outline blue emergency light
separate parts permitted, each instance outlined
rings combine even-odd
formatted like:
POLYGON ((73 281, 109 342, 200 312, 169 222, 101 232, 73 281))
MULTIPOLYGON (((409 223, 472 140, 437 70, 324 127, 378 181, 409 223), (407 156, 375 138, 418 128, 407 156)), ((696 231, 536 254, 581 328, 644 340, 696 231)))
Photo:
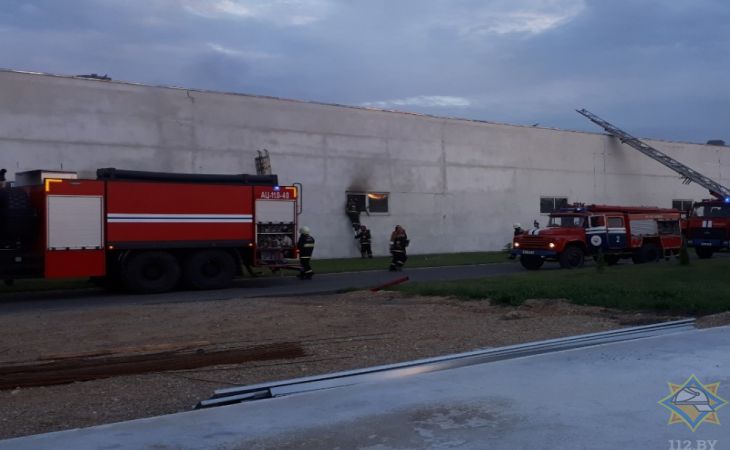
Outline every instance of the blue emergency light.
POLYGON ((277 185, 278 186, 274 186, 273 189, 273 190, 277 192, 280 191, 281 187, 277 185))

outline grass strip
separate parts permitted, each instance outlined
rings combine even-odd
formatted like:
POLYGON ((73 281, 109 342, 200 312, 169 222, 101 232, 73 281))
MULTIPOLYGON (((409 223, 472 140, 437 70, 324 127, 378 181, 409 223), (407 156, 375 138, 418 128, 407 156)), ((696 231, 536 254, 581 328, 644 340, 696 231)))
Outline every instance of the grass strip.
POLYGON ((453 296, 465 299, 489 299, 497 304, 519 305, 528 299, 566 299, 574 304, 599 306, 629 310, 650 310, 681 314, 704 315, 730 310, 730 287, 726 277, 730 270, 730 261, 723 259, 693 261, 692 265, 682 266, 675 261, 641 265, 624 264, 606 268, 601 274, 593 268, 573 270, 527 272, 501 277, 445 282, 432 282, 412 283, 393 288, 395 290, 418 295, 453 296))
MULTIPOLYGON (((406 266, 411 268, 420 267, 430 267, 498 263, 508 261, 508 254, 503 252, 468 252, 466 253, 418 255, 409 256, 406 266)), ((371 259, 353 258, 329 259, 313 259, 312 265, 316 273, 320 274, 329 273, 354 272, 373 270, 386 270, 390 263, 390 257, 376 257, 371 259)), ((0 293, 39 291, 94 288, 98 287, 86 279, 69 279, 57 280, 35 279, 23 279, 14 281, 12 286, 0 285, 0 293)), ((255 269, 262 276, 279 276, 282 274, 274 274, 264 267, 260 267, 255 269)), ((286 270, 283 274, 287 276, 294 276, 296 272, 286 270)))

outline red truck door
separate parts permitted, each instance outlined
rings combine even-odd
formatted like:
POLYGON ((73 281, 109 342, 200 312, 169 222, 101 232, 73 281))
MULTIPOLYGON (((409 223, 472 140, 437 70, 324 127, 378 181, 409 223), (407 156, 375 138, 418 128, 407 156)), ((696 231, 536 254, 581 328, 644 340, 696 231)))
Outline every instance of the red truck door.
POLYGON ((607 215, 607 236, 608 248, 611 250, 619 250, 624 249, 628 246, 626 227, 623 215, 607 215))

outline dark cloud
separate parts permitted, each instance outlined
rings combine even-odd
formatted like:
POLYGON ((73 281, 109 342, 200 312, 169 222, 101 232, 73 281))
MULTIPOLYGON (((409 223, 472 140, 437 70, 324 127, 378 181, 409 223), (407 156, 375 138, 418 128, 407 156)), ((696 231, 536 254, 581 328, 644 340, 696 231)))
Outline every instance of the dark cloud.
POLYGON ((730 139, 730 91, 726 87, 726 75, 730 69, 730 5, 721 0, 617 0, 609 2, 594 0, 497 0, 486 2, 475 0, 371 0, 367 2, 341 2, 329 0, 272 1, 212 0, 112 0, 27 1, 5 0, 0 7, 0 59, 6 68, 69 74, 106 72, 114 78, 146 83, 177 85, 348 104, 391 104, 394 109, 502 122, 599 131, 573 110, 584 106, 640 136, 703 142, 711 138, 730 139))

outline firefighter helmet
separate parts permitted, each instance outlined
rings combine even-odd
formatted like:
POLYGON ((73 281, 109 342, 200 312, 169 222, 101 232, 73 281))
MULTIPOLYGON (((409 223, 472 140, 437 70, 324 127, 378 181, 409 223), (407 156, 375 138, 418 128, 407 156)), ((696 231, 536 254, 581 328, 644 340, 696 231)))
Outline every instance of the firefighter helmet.
POLYGON ((309 227, 305 226, 302 226, 299 230, 300 234, 307 235, 311 234, 310 233, 310 231, 309 227))

